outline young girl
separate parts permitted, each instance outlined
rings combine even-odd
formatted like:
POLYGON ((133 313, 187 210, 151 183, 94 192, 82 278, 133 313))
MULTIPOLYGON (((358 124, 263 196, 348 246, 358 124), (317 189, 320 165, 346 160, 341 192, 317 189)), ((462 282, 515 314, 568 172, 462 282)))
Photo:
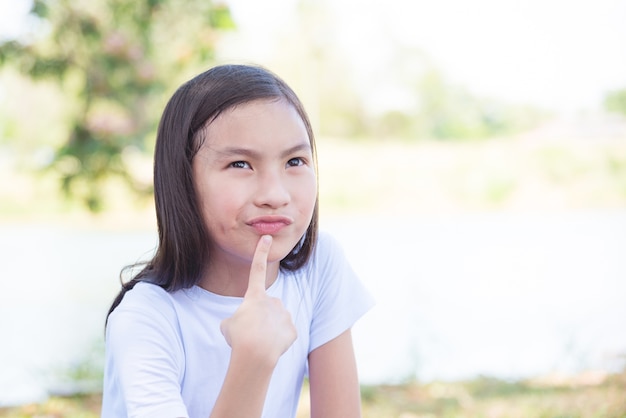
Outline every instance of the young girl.
POLYGON ((166 418, 251 417, 283 418, 295 416, 304 376, 309 375, 312 418, 341 418, 360 417, 360 396, 350 328, 372 305, 371 298, 349 266, 337 244, 327 235, 318 232, 318 211, 315 142, 309 119, 294 92, 278 77, 264 69, 250 66, 231 65, 215 67, 180 86, 167 105, 159 126, 155 152, 154 183, 159 242, 154 258, 120 292, 109 312, 106 329, 106 356, 102 416, 166 418))

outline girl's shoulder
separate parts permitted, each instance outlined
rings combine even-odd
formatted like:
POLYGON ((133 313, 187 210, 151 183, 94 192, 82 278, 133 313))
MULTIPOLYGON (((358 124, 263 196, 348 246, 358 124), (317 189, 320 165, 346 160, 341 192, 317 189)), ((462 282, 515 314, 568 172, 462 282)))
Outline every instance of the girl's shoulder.
POLYGON ((140 281, 133 288, 127 291, 122 300, 113 312, 140 312, 148 315, 152 315, 156 314, 165 315, 169 313, 175 314, 175 309, 171 294, 159 286, 148 282, 140 281))
POLYGON ((317 241, 312 256, 301 271, 307 278, 313 287, 325 287, 344 280, 349 276, 355 276, 349 261, 345 255, 343 247, 335 237, 326 231, 319 231, 317 241))
POLYGON ((314 254, 317 256, 321 255, 323 256, 331 254, 335 251, 342 251, 340 243, 337 240, 332 234, 324 230, 319 230, 317 240, 315 247, 314 254))
POLYGON ((319 230, 317 240, 311 261, 314 264, 319 268, 330 263, 341 262, 345 259, 344 249, 337 239, 329 233, 330 232, 319 230))

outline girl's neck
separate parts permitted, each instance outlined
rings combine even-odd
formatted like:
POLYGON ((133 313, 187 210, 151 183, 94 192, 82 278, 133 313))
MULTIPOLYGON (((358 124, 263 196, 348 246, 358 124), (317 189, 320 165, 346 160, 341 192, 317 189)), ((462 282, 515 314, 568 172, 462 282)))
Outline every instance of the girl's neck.
MULTIPOLYGON (((244 263, 221 263, 214 259, 206 269, 198 285, 204 289, 216 294, 224 296, 241 297, 245 295, 248 286, 250 271, 250 264, 244 263)), ((278 277, 279 266, 279 262, 276 262, 267 264, 266 288, 272 285, 278 277)))

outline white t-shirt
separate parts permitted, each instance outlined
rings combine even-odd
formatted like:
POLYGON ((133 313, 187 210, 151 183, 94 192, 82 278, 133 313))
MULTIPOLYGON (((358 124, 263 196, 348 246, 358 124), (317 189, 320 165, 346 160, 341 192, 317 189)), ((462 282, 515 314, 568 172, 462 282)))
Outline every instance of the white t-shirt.
MULTIPOLYGON (((153 284, 139 283, 126 294, 120 304, 109 317, 106 332, 106 357, 103 395, 102 418, 136 417, 165 418, 185 417, 202 418, 209 417, 224 380, 229 363, 231 350, 220 331, 220 322, 233 315, 243 298, 221 296, 207 291, 197 286, 170 293, 153 284)), ((294 272, 280 272, 278 278, 267 291, 270 296, 279 298, 290 313, 298 332, 296 341, 281 357, 272 376, 263 411, 263 417, 294 417, 304 377, 307 371, 307 358, 311 351, 340 335, 373 306, 373 300, 349 265, 337 243, 328 235, 320 233, 315 251, 307 265, 294 272)))

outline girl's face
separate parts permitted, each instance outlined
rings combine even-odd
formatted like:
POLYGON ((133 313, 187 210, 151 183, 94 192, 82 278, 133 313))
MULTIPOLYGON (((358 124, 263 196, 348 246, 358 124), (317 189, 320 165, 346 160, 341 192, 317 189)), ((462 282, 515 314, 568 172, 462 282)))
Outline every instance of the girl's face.
POLYGON ((311 145, 304 123, 295 109, 285 100, 270 101, 260 100, 237 106, 222 113, 206 127, 205 141, 193 160, 194 184, 200 204, 204 222, 210 238, 209 246, 211 263, 239 263, 249 265, 260 236, 267 234, 274 236, 268 263, 277 263, 290 252, 306 231, 311 220, 317 196, 316 176, 311 145))

